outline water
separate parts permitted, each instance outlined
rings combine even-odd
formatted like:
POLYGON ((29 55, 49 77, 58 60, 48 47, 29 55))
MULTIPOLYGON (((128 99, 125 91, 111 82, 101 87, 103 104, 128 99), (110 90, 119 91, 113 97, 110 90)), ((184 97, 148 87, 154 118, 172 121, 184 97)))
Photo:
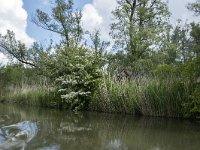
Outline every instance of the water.
POLYGON ((0 105, 0 150, 200 150, 200 121, 192 121, 172 119, 138 117, 95 113, 80 113, 64 112, 53 110, 25 107, 2 105, 0 105))

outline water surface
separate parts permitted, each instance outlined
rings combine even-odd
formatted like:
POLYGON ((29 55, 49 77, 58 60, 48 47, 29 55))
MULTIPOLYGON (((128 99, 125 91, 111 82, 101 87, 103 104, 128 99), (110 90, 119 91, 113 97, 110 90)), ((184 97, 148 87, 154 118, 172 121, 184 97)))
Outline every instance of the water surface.
POLYGON ((2 105, 1 103, 0 108, 0 150, 200 150, 200 122, 194 121, 171 119, 158 118, 138 117, 97 113, 75 113, 71 112, 25 107, 2 105))

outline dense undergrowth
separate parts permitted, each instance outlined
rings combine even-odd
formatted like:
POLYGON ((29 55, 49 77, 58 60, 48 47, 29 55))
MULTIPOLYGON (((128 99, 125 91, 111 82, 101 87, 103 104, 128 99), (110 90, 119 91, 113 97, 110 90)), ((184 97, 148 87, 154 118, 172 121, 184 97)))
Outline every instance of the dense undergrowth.
MULTIPOLYGON (((119 113, 139 115, 150 116, 175 117, 199 117, 199 107, 200 103, 199 96, 200 98, 199 92, 200 94, 199 86, 194 90, 192 85, 188 82, 183 81, 181 78, 173 77, 162 79, 154 77, 154 78, 143 78, 132 80, 127 80, 127 79, 119 81, 107 75, 105 75, 102 80, 101 84, 99 84, 97 89, 93 95, 90 99, 90 102, 88 107, 81 110, 86 110, 102 112, 113 113, 119 113)), ((16 103, 22 105, 39 106, 43 107, 60 108, 69 108, 70 104, 59 96, 58 92, 54 89, 46 86, 35 86, 25 85, 21 87, 10 87, 5 89, 1 94, 0 101, 8 103, 16 103)))
POLYGON ((47 107, 55 107, 53 108, 60 107, 57 105, 61 102, 58 101, 60 100, 56 94, 53 90, 43 86, 35 86, 25 85, 27 86, 19 87, 9 87, 3 90, 3 94, 1 91, 1 94, 0 101, 4 103, 14 103, 22 105, 36 106, 47 107))
POLYGON ((90 106, 92 110, 106 112, 112 112, 133 114, 137 114, 151 116, 156 116, 179 117, 186 117, 186 112, 184 106, 190 99, 191 89, 191 85, 188 83, 184 83, 181 79, 173 77, 175 78, 158 79, 156 78, 143 78, 136 80, 129 81, 125 80, 120 82, 109 78, 104 78, 103 84, 99 86, 99 88, 96 92, 90 106))

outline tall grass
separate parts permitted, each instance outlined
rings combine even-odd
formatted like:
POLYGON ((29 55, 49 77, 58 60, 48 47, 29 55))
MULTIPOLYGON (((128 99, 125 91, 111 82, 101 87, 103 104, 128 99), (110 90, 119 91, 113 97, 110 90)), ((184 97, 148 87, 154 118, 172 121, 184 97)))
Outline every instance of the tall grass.
POLYGON ((59 105, 60 101, 60 100, 55 94, 54 89, 48 87, 43 85, 44 86, 34 85, 24 85, 20 86, 15 86, 5 87, 5 89, 3 91, 4 93, 1 92, 0 102, 13 103, 15 103, 25 105, 35 106, 50 107, 56 107, 59 105))
POLYGON ((189 96, 191 93, 189 84, 184 82, 179 78, 172 76, 164 79, 162 78, 151 77, 147 78, 143 77, 139 79, 131 80, 126 79, 121 81, 117 81, 117 80, 109 76, 105 76, 103 82, 99 87, 95 94, 91 103, 90 108, 92 110, 106 112, 114 112, 132 114, 138 114, 152 116, 162 116, 175 117, 179 117, 183 116, 183 103, 188 100, 189 96))
MULTIPOLYGON (((104 76, 102 83, 98 87, 89 105, 89 110, 113 113, 138 114, 149 116, 181 117, 185 115, 184 104, 190 102, 190 96, 192 92, 192 89, 189 83, 182 80, 182 79, 175 76, 169 76, 164 78, 152 77, 143 77, 136 79, 132 80, 124 79, 120 81, 110 76, 104 76)), ((36 84, 32 85, 23 84, 20 86, 14 86, 6 87, 0 90, 0 102, 15 103, 25 105, 35 106, 50 107, 54 107, 65 108, 66 102, 61 100, 60 95, 57 95, 54 89, 45 85, 36 84)))

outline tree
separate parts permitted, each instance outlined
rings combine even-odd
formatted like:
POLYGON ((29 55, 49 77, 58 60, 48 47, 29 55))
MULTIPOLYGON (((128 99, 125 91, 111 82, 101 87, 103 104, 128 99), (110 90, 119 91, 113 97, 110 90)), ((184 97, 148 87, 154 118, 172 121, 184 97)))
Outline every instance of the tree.
POLYGON ((189 3, 187 6, 187 7, 189 10, 194 12, 196 16, 199 16, 200 14, 200 0, 195 0, 197 1, 193 3, 189 3))
POLYGON ((197 57, 200 56, 200 24, 192 23, 191 25, 192 29, 190 33, 191 37, 192 46, 191 47, 194 53, 197 57))
MULTIPOLYGON (((191 35, 192 39, 192 46, 193 50, 197 57, 198 55, 199 57, 200 51, 200 37, 199 39, 200 35, 200 24, 198 23, 193 23, 195 22, 191 23, 191 27, 192 27, 190 35, 191 35)), ((189 10, 194 12, 196 16, 200 16, 200 0, 195 0, 197 1, 193 3, 189 3, 187 6, 187 7, 189 10)))
POLYGON ((32 18, 32 21, 38 26, 46 30, 48 30, 58 34, 63 38, 63 40, 67 47, 70 47, 70 45, 76 45, 80 44, 81 40, 82 40, 83 30, 81 26, 81 22, 82 14, 80 11, 74 11, 73 6, 73 0, 68 0, 68 2, 67 2, 64 0, 55 0, 55 5, 52 9, 52 10, 51 14, 46 13, 41 10, 37 9, 35 17, 32 18))
POLYGON ((16 40, 14 32, 8 30, 6 35, 4 35, 4 36, 0 34, 0 52, 4 53, 6 55, 13 60, 22 64, 27 65, 30 67, 35 68, 40 72, 44 72, 45 60, 46 59, 49 57, 50 57, 50 52, 52 48, 52 43, 47 47, 46 48, 36 42, 34 42, 28 49, 25 44, 18 40, 16 40))
POLYGON ((192 45, 191 43, 190 30, 191 32, 190 26, 191 28, 190 24, 185 23, 184 25, 180 24, 182 23, 181 20, 179 20, 177 25, 171 30, 170 31, 169 35, 168 44, 170 45, 167 50, 166 48, 167 54, 167 61, 166 59, 167 64, 184 63, 193 58, 194 53, 193 53, 191 45, 192 45))
POLYGON ((98 57, 103 57, 105 54, 106 49, 110 44, 110 42, 102 41, 100 37, 100 31, 98 30, 96 30, 92 33, 90 33, 90 38, 92 42, 92 44, 91 48, 94 49, 95 53, 95 56, 98 57))
MULTIPOLYGON (((192 91, 190 96, 187 102, 186 101, 183 105, 186 113, 185 112, 186 117, 197 117, 197 119, 200 115, 200 92, 200 81, 199 83, 200 75, 200 33, 200 24, 198 23, 193 23, 195 22, 191 23, 191 30, 190 34, 191 40, 191 48, 194 54, 194 58, 186 63, 185 64, 184 69, 182 74, 188 79, 189 79, 191 84, 192 84, 191 91, 192 91)), ((197 1, 193 3, 189 3, 187 7, 189 10, 194 12, 196 16, 200 16, 200 1, 198 0, 197 1)))
POLYGON ((111 35, 115 41, 115 47, 117 50, 121 50, 125 52, 130 60, 130 62, 136 61, 139 59, 143 59, 151 53, 152 49, 155 45, 159 45, 162 39, 163 34, 162 33, 165 29, 169 15, 168 9, 166 3, 160 0, 117 0, 118 6, 113 12, 115 18, 115 22, 111 24, 111 35))
POLYGON ((24 64, 31 65, 29 66, 36 67, 36 63, 35 65, 33 58, 32 60, 32 54, 31 56, 30 51, 28 51, 24 43, 21 42, 16 40, 15 37, 15 36, 14 32, 8 30, 6 35, 4 35, 4 36, 0 34, 0 47, 1 47, 0 51, 16 59, 20 62, 24 64))

